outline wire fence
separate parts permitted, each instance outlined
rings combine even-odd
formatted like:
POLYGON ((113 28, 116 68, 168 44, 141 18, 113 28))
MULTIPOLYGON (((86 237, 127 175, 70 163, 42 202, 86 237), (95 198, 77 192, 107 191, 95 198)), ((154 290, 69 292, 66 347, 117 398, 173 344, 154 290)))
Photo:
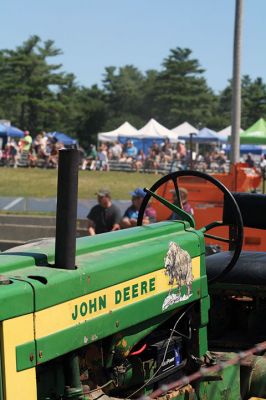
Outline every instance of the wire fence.
POLYGON ((206 367, 202 367, 196 372, 188 376, 184 376, 177 380, 168 384, 163 385, 148 396, 142 397, 142 400, 146 400, 153 399, 157 398, 165 394, 170 391, 180 389, 185 386, 197 380, 199 380, 211 374, 219 372, 230 366, 235 365, 240 363, 250 356, 255 354, 260 353, 266 350, 266 341, 265 341, 255 345, 255 346, 246 351, 242 351, 236 354, 235 357, 225 361, 217 361, 214 366, 206 367))

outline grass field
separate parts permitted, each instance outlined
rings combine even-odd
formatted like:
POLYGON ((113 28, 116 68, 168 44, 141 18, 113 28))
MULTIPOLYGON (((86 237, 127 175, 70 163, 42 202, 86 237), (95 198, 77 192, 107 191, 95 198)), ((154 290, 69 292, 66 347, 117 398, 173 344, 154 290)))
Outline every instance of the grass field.
MULTIPOLYGON (((15 169, 11 168, 0 168, 0 196, 36 197, 41 198, 56 197, 57 191, 57 170, 53 170, 22 168, 15 169)), ((151 174, 116 172, 79 171, 79 199, 90 199, 95 198, 95 192, 102 187, 107 187, 111 191, 113 199, 130 199, 129 192, 133 190, 137 187, 150 187, 160 176, 151 174)))

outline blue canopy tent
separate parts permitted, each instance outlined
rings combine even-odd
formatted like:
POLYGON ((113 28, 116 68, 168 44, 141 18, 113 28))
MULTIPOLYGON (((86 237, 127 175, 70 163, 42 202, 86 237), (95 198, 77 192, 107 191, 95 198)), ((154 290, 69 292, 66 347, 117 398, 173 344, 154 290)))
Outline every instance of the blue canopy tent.
MULTIPOLYGON (((256 155, 261 155, 265 153, 266 153, 266 146, 264 145, 259 145, 245 144, 241 144, 240 147, 240 154, 242 155, 250 153, 256 155)), ((228 153, 231 151, 231 145, 229 144, 227 144, 222 147, 225 152, 228 153)))
POLYGON ((145 139, 141 139, 133 137, 129 137, 119 136, 118 138, 120 143, 125 144, 127 140, 131 140, 138 151, 141 150, 147 155, 150 149, 154 143, 156 143, 160 146, 164 141, 164 139, 150 139, 152 138, 145 139))
POLYGON ((66 146, 76 146, 77 144, 77 140, 73 139, 67 135, 63 133, 54 131, 56 132, 53 132, 47 133, 47 136, 54 139, 55 141, 63 143, 66 146))
POLYGON ((2 124, 0 124, 0 137, 16 137, 20 138, 24 136, 24 132, 21 130, 13 126, 9 126, 2 124))
MULTIPOLYGON (((197 134, 193 134, 193 139, 192 137, 193 142, 198 143, 209 143, 216 142, 216 143, 220 141, 220 139, 216 132, 206 127, 205 127, 200 130, 199 130, 197 134)), ((179 139, 189 141, 190 139, 190 137, 186 136, 179 136, 179 139)))
MULTIPOLYGON (((216 132, 206 127, 204 127, 196 133, 194 133, 191 138, 191 135, 187 136, 179 136, 179 139, 184 140, 189 143, 190 147, 189 150, 189 154, 192 155, 194 150, 198 155, 200 146, 207 148, 207 147, 212 146, 215 144, 218 145, 221 143, 219 137, 216 132)), ((206 149, 202 151, 205 153, 206 149)))

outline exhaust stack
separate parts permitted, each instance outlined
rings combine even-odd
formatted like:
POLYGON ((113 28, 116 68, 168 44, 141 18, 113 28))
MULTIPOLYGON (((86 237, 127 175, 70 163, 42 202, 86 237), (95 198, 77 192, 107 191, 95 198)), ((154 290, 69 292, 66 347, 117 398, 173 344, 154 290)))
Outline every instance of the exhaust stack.
POLYGON ((55 267, 70 270, 75 269, 76 241, 77 202, 78 194, 78 177, 79 153, 77 149, 63 149, 59 151, 58 175, 57 196, 56 228, 55 253, 55 267))

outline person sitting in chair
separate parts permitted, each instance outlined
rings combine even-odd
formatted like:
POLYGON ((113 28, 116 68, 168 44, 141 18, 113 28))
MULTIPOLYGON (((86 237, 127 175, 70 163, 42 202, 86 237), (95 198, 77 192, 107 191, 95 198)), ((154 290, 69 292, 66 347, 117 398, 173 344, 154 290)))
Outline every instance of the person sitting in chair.
MULTIPOLYGON (((182 206, 182 209, 186 212, 192 215, 194 215, 194 211, 188 201, 188 191, 184 188, 180 187, 182 188, 179 188, 180 198, 182 206)), ((177 213, 173 212, 170 217, 169 219, 172 220, 183 220, 183 217, 177 213)), ((173 193, 173 203, 178 206, 179 206, 177 199, 176 191, 174 190, 170 191, 173 193)))
MULTIPOLYGON (((131 206, 127 208, 122 219, 120 224, 122 229, 123 228, 128 228, 136 226, 139 212, 142 202, 146 194, 144 190, 140 188, 136 188, 135 191, 130 193, 132 196, 132 202, 131 206)), ((144 213, 143 224, 144 225, 156 222, 156 212, 154 208, 148 204, 144 213)))

